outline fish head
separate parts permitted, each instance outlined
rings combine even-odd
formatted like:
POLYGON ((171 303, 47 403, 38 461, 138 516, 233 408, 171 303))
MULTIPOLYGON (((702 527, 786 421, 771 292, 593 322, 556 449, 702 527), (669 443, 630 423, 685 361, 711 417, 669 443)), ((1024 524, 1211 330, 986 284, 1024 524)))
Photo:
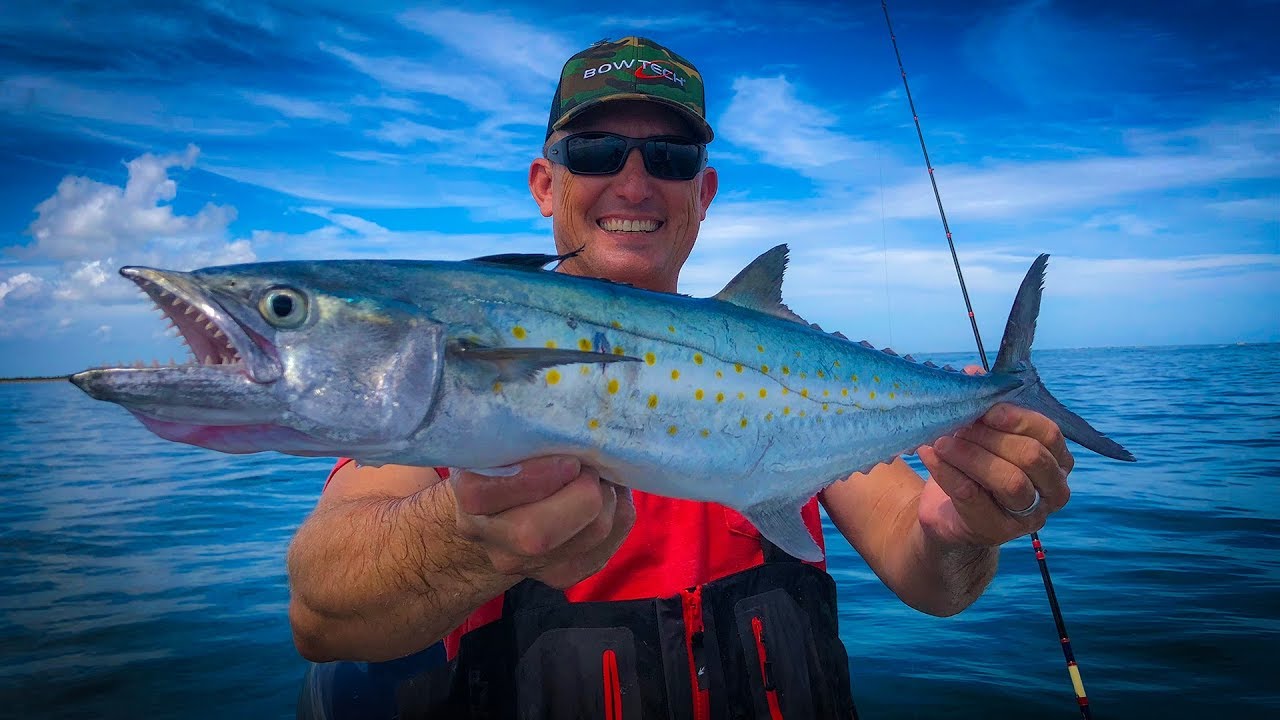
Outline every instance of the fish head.
POLYGON ((134 414, 150 430, 163 438, 226 452, 243 453, 270 450, 302 456, 376 456, 379 451, 402 447, 429 418, 441 385, 446 331, 417 307, 388 295, 364 292, 359 269, 339 263, 263 263, 182 272, 140 267, 124 267, 120 273, 137 284, 171 321, 194 356, 191 363, 170 366, 100 368, 73 375, 71 381, 94 398, 119 404, 134 414))

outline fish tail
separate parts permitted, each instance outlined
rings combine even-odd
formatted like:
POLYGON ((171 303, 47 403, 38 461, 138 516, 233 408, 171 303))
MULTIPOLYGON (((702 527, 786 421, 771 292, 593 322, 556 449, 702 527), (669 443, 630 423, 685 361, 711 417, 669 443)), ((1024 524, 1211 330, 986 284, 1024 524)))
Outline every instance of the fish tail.
POLYGON ((1031 350, 1040 306, 1048 255, 1043 253, 1033 263, 1022 283, 1015 298, 992 372, 996 374, 1017 375, 1024 381, 1024 389, 1008 402, 1039 412, 1055 422, 1067 438, 1101 455, 1119 460, 1130 461, 1136 460, 1129 451, 1094 428, 1085 420, 1061 404, 1042 383, 1031 359, 1031 350))

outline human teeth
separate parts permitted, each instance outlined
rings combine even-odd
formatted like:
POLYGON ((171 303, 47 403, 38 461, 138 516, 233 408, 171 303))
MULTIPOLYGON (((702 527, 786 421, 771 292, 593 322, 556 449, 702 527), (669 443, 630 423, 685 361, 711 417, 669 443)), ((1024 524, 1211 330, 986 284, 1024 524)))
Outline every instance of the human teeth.
POLYGON ((661 224, 658 220, 635 220, 611 218, 607 218, 599 221, 599 225, 605 230, 615 232, 619 231, 624 232, 651 232, 657 229, 661 224))

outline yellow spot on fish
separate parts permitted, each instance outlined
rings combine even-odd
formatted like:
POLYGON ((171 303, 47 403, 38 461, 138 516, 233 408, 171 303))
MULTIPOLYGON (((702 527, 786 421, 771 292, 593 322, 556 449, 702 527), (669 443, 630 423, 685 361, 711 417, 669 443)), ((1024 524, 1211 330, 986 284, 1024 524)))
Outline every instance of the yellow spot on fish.
POLYGON ((503 386, 501 382, 495 382, 493 385, 493 392, 498 393, 502 392, 503 386))
POLYGON ((806 389, 802 389, 801 393, 800 393, 802 397, 808 398, 809 394, 809 392, 807 388, 806 389))
POLYGON ((702 365, 704 360, 702 355, 699 353, 694 353, 693 360, 696 365, 702 365))
POLYGON ((714 375, 718 378, 723 378, 723 374, 721 370, 716 370, 714 375))
POLYGON ((615 329, 621 329, 622 326, 619 322, 615 320, 610 322, 611 327, 615 329))
POLYGON ((804 410, 800 410, 798 414, 801 417, 805 417, 806 415, 806 411, 804 410))
POLYGON ((773 414, 774 413, 770 412, 766 414, 765 419, 767 421, 771 421, 773 418, 773 414))
POLYGON ((748 423, 748 422, 747 418, 743 417, 740 421, 740 427, 745 428, 747 427, 748 423))
POLYGON ((515 338, 523 340, 527 335, 526 329, 520 326, 516 326, 511 329, 512 334, 515 338))
POLYGON ((869 392, 869 398, 873 400, 876 398, 876 393, 874 390, 869 392))
POLYGON ((667 329, 668 329, 669 332, 673 333, 677 332, 674 326, 669 325, 667 329))
POLYGON ((789 416, 791 411, 789 406, 787 406, 783 408, 783 415, 785 416, 789 416))
POLYGON ((593 418, 589 420, 588 425, 590 429, 597 429, 600 427, 600 423, 598 419, 593 418))
POLYGON ((833 366, 836 367, 840 367, 840 363, 838 360, 834 360, 836 361, 833 361, 833 366))
POLYGON ((670 436, 675 436, 678 431, 678 427, 675 425, 670 425, 667 431, 670 436))
POLYGON ((900 389, 900 384, 896 382, 893 383, 893 388, 896 389, 900 389))
POLYGON ((807 379, 807 373, 802 372, 802 373, 798 374, 801 379, 807 379))
POLYGON ((700 401, 704 399, 704 391, 701 389, 696 389, 694 395, 696 400, 700 401))
POLYGON ((716 402, 719 403, 723 402, 723 401, 725 397, 723 392, 718 392, 716 396, 716 402))
POLYGON ((547 340, 545 346, 549 349, 554 349, 558 346, 555 340, 547 340))
POLYGON ((842 415, 844 414, 844 410, 840 408, 839 407, 836 411, 837 416, 838 415, 842 415))
POLYGON ((704 428, 700 432, 701 437, 705 438, 709 437, 709 430, 704 428))
POLYGON ((656 363, 656 358, 654 353, 650 352, 645 354, 644 358, 646 363, 651 366, 656 363))
POLYGON ((828 390, 823 390, 823 393, 822 393, 824 397, 828 397, 830 393, 829 392, 828 390))
POLYGON ((879 375, 875 375, 874 377, 873 375, 873 380, 876 384, 881 382, 879 375))
POLYGON ((823 403, 821 408, 825 411, 829 410, 829 404, 827 403, 823 403))
POLYGON ((745 399, 745 392, 741 391, 737 393, 737 397, 740 401, 745 399))
POLYGON ((589 375, 591 371, 591 367, 588 365, 583 365, 580 370, 580 374, 584 376, 589 375))
POLYGON ((619 356, 624 355, 624 349, 620 346, 614 346, 612 353, 619 356))
POLYGON ((767 365, 762 365, 761 368, 761 372, 767 374, 769 371, 769 366, 767 365))
POLYGON ((610 379, 607 385, 607 392, 610 394, 616 394, 619 390, 619 382, 616 378, 614 379, 610 379))
POLYGON ((657 407, 659 402, 659 397, 655 394, 651 394, 648 399, 648 407, 652 409, 657 407))
POLYGON ((762 399, 763 398, 767 397, 767 389, 762 387, 759 391, 759 395, 762 399))
POLYGON ((783 367, 782 365, 782 374, 785 375, 789 375, 790 371, 789 366, 784 365, 783 367))
POLYGON ((892 392, 889 392, 888 396, 890 399, 894 399, 895 397, 895 393, 891 391, 892 392))
POLYGON ((825 378, 825 374, 823 370, 818 370, 816 374, 820 378, 825 378))
POLYGON ((592 344, 589 338, 579 338, 578 345, 579 349, 585 352, 588 352, 592 350, 592 344))
POLYGON ((561 376, 559 372, 555 370, 549 370, 546 375, 545 378, 548 385, 553 385, 557 384, 561 380, 561 376))
POLYGON ((758 352, 763 353, 765 350, 763 346, 761 345, 757 345, 757 348, 758 352))
POLYGON ((841 390, 841 395, 845 397, 847 397, 849 393, 849 391, 846 387, 841 390))
POLYGON ((856 373, 852 374, 850 380, 855 383, 858 382, 858 377, 856 373))
POLYGON ((671 372, 671 380, 678 380, 680 376, 680 373, 678 369, 673 369, 671 372))
POLYGON ((744 366, 740 363, 736 363, 734 367, 735 367, 735 371, 738 373, 742 373, 744 368, 744 366))

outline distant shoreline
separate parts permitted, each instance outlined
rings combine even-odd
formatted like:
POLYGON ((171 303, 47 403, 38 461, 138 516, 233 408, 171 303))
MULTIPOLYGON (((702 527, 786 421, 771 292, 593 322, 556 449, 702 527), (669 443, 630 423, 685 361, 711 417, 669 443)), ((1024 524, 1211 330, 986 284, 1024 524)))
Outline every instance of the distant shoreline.
POLYGON ((66 381, 70 376, 68 375, 61 375, 57 376, 27 377, 0 378, 0 384, 9 383, 30 383, 47 382, 66 381))

